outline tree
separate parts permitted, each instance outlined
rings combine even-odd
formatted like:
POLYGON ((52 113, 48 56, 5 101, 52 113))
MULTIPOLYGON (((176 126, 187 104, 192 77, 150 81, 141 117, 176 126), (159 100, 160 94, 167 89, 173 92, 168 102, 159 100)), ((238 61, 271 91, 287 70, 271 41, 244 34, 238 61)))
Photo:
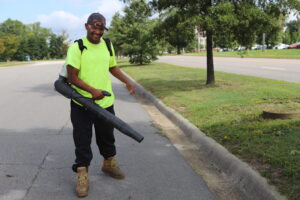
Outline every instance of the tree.
POLYGON ((224 48, 232 48, 237 46, 237 42, 234 34, 232 30, 230 29, 234 26, 237 25, 238 21, 236 18, 234 11, 234 6, 230 3, 226 2, 222 2, 224 3, 221 3, 216 6, 210 8, 211 16, 203 19, 203 20, 207 21, 205 22, 200 23, 199 27, 205 31, 204 27, 201 27, 201 24, 207 24, 205 25, 211 28, 208 28, 214 32, 214 47, 219 46, 217 47, 224 48))
POLYGON ((30 24, 29 23, 28 27, 30 31, 30 34, 28 34, 28 50, 30 57, 34 60, 44 59, 48 57, 49 51, 50 50, 47 42, 53 33, 52 32, 50 29, 44 28, 41 27, 39 22, 34 23, 30 24))
POLYGON ((5 51, 4 40, 2 39, 0 39, 0 55, 5 51))
POLYGON ((40 22, 36 22, 36 23, 29 24, 27 25, 30 31, 33 35, 34 37, 47 38, 48 38, 53 34, 51 30, 47 28, 43 28, 40 26, 40 22))
POLYGON ((26 37, 24 38, 20 41, 20 44, 16 52, 12 58, 12 60, 16 60, 21 61, 25 60, 25 57, 29 55, 30 55, 29 46, 29 42, 27 38, 26 37))
POLYGON ((109 31, 106 33, 105 33, 104 37, 107 37, 113 42, 115 53, 118 57, 119 56, 123 54, 122 44, 125 42, 121 39, 126 37, 125 32, 127 27, 126 26, 123 19, 119 13, 116 13, 113 17, 109 31))
POLYGON ((152 30, 153 30, 155 24, 155 20, 150 20, 151 13, 151 9, 147 5, 145 0, 132 0, 129 5, 125 7, 124 12, 125 14, 123 18, 118 14, 114 16, 112 24, 109 35, 114 43, 121 47, 122 53, 130 58, 130 63, 135 63, 140 64, 149 63, 154 60, 157 59, 156 56, 158 54, 157 41, 154 39, 152 30))
POLYGON ((47 43, 46 38, 41 37, 37 37, 31 36, 28 40, 28 51, 30 56, 32 60, 38 60, 47 58, 49 50, 48 47, 47 43))
POLYGON ((6 19, 3 23, 0 24, 0 37, 3 40, 9 39, 9 41, 3 42, 3 46, 5 46, 11 48, 11 50, 2 51, 2 53, 0 50, 0 56, 2 60, 22 60, 25 58, 18 59, 23 55, 21 55, 24 48, 24 41, 28 32, 28 27, 21 22, 17 20, 6 19), (16 38, 17 36, 17 40, 15 42, 11 41, 11 38, 16 38))
POLYGON ((0 37, 2 34, 2 36, 10 34, 19 36, 20 38, 28 32, 28 28, 21 22, 17 20, 6 19, 3 23, 0 24, 0 37))
POLYGON ((3 41, 4 46, 4 50, 0 55, 0 59, 4 61, 10 61, 13 56, 17 51, 18 48, 20 44, 19 39, 16 35, 10 34, 11 35, 6 35, 1 38, 0 39, 1 40, 3 41))
POLYGON ((286 43, 288 44, 295 43, 300 41, 300 18, 296 19, 298 20, 294 20, 287 23, 286 26, 287 27, 285 32, 286 36, 286 43))
POLYGON ((235 0, 231 1, 227 0, 205 0, 201 1, 189 0, 152 0, 151 3, 155 9, 161 11, 167 9, 171 9, 175 8, 180 10, 180 13, 192 19, 206 32, 207 42, 207 84, 214 84, 215 82, 213 59, 213 39, 218 42, 226 40, 231 41, 236 40, 238 44, 249 47, 256 41, 257 35, 261 33, 264 30, 273 30, 272 28, 281 15, 285 16, 288 12, 290 8, 300 9, 300 2, 297 0, 276 0, 272 1, 264 0, 257 1, 251 0, 235 0))
POLYGON ((2 41, 0 45, 1 49, 0 54, 0 60, 24 60, 26 56, 30 56, 32 60, 48 58, 49 56, 55 58, 62 58, 66 53, 66 44, 64 43, 67 38, 65 31, 60 35, 56 35, 49 29, 41 27, 39 22, 27 25, 17 20, 8 19, 0 24, 0 40, 2 41), (52 39, 50 38, 52 35, 52 39))
POLYGON ((64 42, 67 38, 67 37, 64 31, 61 35, 57 35, 53 34, 50 36, 49 47, 50 57, 53 58, 63 58, 63 57, 65 54, 66 50, 64 48, 64 42))
POLYGON ((39 23, 28 25, 24 25, 21 21, 8 19, 0 24, 0 35, 6 39, 9 39, 5 42, 5 46, 9 46, 10 50, 6 50, 6 52, 2 53, 4 55, 1 55, 2 59, 24 60, 26 55, 30 55, 33 59, 37 59, 44 58, 48 47, 47 41, 50 31, 46 29, 40 27, 39 23), (11 41, 15 39, 15 42, 11 41))
POLYGON ((176 47, 177 51, 177 54, 181 54, 181 49, 187 47, 195 38, 195 25, 191 21, 184 18, 178 11, 174 9, 172 10, 167 10, 165 13, 161 14, 159 22, 156 26, 154 31, 157 36, 158 40, 164 39, 170 44, 175 47, 176 47))

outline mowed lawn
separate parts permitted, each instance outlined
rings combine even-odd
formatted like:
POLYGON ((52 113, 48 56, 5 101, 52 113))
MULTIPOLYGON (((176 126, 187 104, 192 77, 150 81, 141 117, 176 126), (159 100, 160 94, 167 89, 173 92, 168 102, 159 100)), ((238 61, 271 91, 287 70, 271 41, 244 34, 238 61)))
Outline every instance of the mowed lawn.
POLYGON ((237 75, 228 73, 216 72, 216 84, 211 86, 205 85, 206 79, 206 70, 194 68, 183 67, 161 63, 155 63, 148 65, 131 65, 125 60, 119 60, 119 67, 159 98, 167 105, 174 109, 195 125, 208 136, 211 137, 224 146, 231 152, 260 172, 262 176, 266 177, 272 185, 276 186, 282 194, 286 195, 291 200, 300 200, 300 118, 281 120, 264 119, 261 115, 264 110, 270 111, 291 112, 300 112, 300 84, 286 82, 241 75, 237 75))
POLYGON ((19 61, 12 61, 10 62, 0 62, 0 67, 12 67, 18 65, 23 65, 35 63, 33 62, 19 61))
MULTIPOLYGON (((296 59, 300 59, 300 49, 284 49, 280 50, 266 49, 263 53, 262 50, 254 50, 243 52, 242 50, 241 52, 237 51, 215 52, 217 51, 213 52, 214 57, 215 56, 226 57, 241 57, 239 56, 258 58, 281 58, 296 59)), ((187 53, 184 55, 201 56, 206 56, 206 52, 204 51, 200 53, 187 53)))

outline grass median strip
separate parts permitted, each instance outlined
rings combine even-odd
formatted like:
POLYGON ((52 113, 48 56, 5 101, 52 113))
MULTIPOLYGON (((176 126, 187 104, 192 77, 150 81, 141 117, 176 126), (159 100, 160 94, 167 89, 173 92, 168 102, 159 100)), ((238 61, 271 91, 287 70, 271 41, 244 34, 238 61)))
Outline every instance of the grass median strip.
MULTIPOLYGON (((240 51, 235 51, 217 52, 213 52, 214 56, 227 57, 241 57, 241 56, 249 58, 277 58, 296 59, 300 59, 300 49, 284 49, 280 50, 266 49, 263 53, 262 50, 240 51)), ((206 52, 202 52, 200 53, 187 53, 183 55, 200 56, 206 56, 206 52)))
POLYGON ((206 70, 193 68, 183 67, 161 63, 153 63, 149 65, 131 65, 125 60, 119 60, 120 67, 137 81, 159 98, 167 105, 174 109, 195 125, 208 136, 211 137, 224 146, 231 152, 260 172, 262 176, 266 177, 270 183, 278 187, 279 191, 291 200, 299 200, 300 196, 300 118, 289 119, 285 120, 274 120, 264 119, 260 116, 263 110, 275 110, 294 112, 300 111, 300 84, 286 82, 241 75, 220 72, 216 72, 216 84, 209 86, 205 85, 206 79, 206 70))
POLYGON ((24 62, 20 61, 13 61, 11 62, 0 62, 0 68, 3 67, 11 67, 19 65, 25 65, 35 63, 33 62, 28 62, 22 61, 24 62))

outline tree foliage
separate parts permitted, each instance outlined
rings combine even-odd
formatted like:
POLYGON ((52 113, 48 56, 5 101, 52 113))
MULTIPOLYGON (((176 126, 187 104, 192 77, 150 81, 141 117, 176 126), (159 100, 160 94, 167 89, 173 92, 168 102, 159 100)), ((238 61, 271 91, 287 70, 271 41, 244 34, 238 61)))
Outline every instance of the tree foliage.
POLYGON ((123 17, 117 13, 114 17, 109 31, 107 35, 113 42, 117 48, 117 54, 121 53, 124 55, 129 56, 130 60, 130 63, 135 63, 140 64, 149 63, 154 60, 157 59, 156 56, 158 53, 157 43, 154 39, 153 35, 153 31, 155 20, 150 19, 151 13, 151 9, 147 5, 146 0, 132 0, 129 5, 125 7, 123 17))
POLYGON ((7 34, 17 35, 23 37, 28 31, 28 27, 21 22, 17 20, 15 20, 7 19, 7 20, 0 24, 0 36, 9 35, 7 34))
POLYGON ((0 39, 0 54, 1 54, 5 51, 4 40, 2 39, 0 39))
POLYGON ((162 14, 161 14, 158 22, 155 27, 154 32, 157 37, 158 40, 162 40, 162 39, 166 40, 166 41, 177 49, 177 54, 181 54, 181 49, 187 47, 195 38, 195 27, 193 22, 187 19, 182 15, 175 9, 171 10, 168 10, 162 14))
POLYGON ((67 39, 68 38, 65 32, 64 32, 60 35, 53 34, 50 36, 49 43, 49 49, 50 57, 53 58, 61 58, 65 55, 67 51, 66 46, 64 43, 67 39))
POLYGON ((215 81, 213 59, 213 44, 222 46, 231 45, 235 42, 240 45, 248 47, 252 46, 264 32, 275 38, 280 29, 280 17, 285 16, 289 13, 290 9, 295 9, 300 10, 300 2, 297 0, 275 0, 271 1, 267 0, 206 0, 199 1, 191 0, 151 0, 151 5, 156 9, 160 11, 171 9, 178 9, 181 15, 187 16, 191 20, 195 21, 195 25, 199 25, 206 33, 207 41, 207 84, 213 84, 215 81))
POLYGON ((12 56, 16 53, 20 44, 19 38, 15 35, 11 34, 9 35, 5 35, 5 36, 1 38, 3 42, 4 46, 4 51, 1 53, 0 58, 4 60, 10 60, 12 56))
POLYGON ((289 44, 295 43, 300 41, 300 18, 296 19, 298 20, 293 20, 289 22, 286 24, 286 28, 283 41, 284 43, 289 44))
POLYGON ((119 13, 116 13, 113 17, 109 31, 105 34, 105 37, 107 37, 113 42, 115 53, 118 57, 119 56, 123 54, 122 44, 125 42, 121 39, 125 37, 126 37, 126 25, 122 17, 119 13))
POLYGON ((8 19, 0 24, 0 61, 15 60, 19 60, 21 61, 25 59, 25 56, 30 56, 32 60, 35 60, 51 58, 61 58, 66 54, 65 47, 66 46, 65 42, 67 38, 65 34, 59 35, 54 34, 50 29, 45 28, 41 27, 39 22, 31 24, 26 25, 19 21, 15 20, 8 19))

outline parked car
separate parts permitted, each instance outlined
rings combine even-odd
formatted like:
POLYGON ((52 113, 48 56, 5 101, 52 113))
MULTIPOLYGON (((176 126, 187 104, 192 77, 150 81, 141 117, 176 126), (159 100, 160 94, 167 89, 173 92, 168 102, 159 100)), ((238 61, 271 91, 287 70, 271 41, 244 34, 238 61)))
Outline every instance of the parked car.
POLYGON ((232 49, 228 48, 222 48, 217 51, 221 52, 232 51, 232 49))
POLYGON ((236 47, 235 46, 234 51, 242 51, 246 50, 246 47, 244 47, 238 46, 240 47, 236 47))
POLYGON ((257 44, 253 46, 252 45, 251 50, 259 50, 263 49, 263 46, 266 50, 267 46, 268 45, 257 45, 257 44))
POLYGON ((251 50, 258 50, 262 48, 261 45, 255 45, 251 47, 251 50))
POLYGON ((300 49, 300 43, 296 43, 296 44, 289 45, 288 48, 289 49, 300 49))
POLYGON ((281 43, 276 45, 272 48, 275 49, 286 49, 290 46, 289 45, 281 43))

